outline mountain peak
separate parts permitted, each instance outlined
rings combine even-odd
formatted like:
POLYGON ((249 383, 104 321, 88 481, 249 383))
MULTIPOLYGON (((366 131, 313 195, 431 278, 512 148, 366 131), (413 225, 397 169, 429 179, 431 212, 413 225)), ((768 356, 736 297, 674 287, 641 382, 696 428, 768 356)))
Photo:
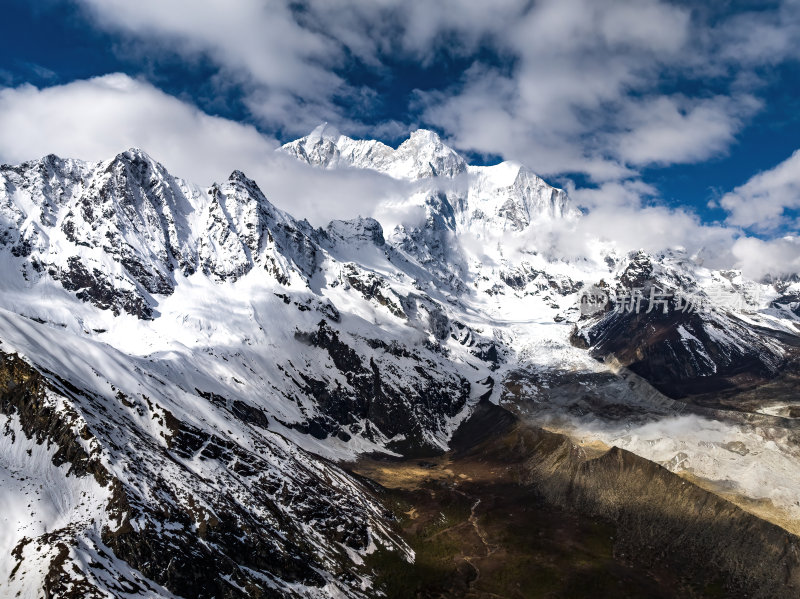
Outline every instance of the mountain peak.
POLYGON ((328 123, 324 122, 315 128, 306 138, 306 142, 310 144, 320 143, 323 140, 331 141, 335 143, 341 135, 337 129, 328 123))
POLYGON ((108 169, 121 168, 122 172, 126 172, 140 178, 148 172, 158 173, 161 178, 170 176, 165 167, 155 160, 146 152, 140 148, 136 147, 132 147, 119 153, 108 163, 108 169))
POLYGON ((242 182, 248 184, 254 184, 254 182, 250 179, 240 170, 237 169, 232 172, 228 178, 228 181, 238 182, 242 182))
POLYGON ((131 147, 125 151, 118 153, 114 160, 128 160, 143 159, 149 161, 153 161, 149 154, 142 149, 138 147, 131 147))
POLYGON ((238 197, 240 201, 254 200, 271 214, 275 212, 275 208, 265 195, 256 182, 245 175, 242 171, 237 169, 232 172, 222 189, 224 193, 229 193, 224 190, 231 190, 234 197, 238 197))
POLYGON ((441 138, 435 131, 424 129, 418 129, 411 132, 408 138, 398 146, 397 152, 410 151, 421 153, 449 154, 460 157, 457 152, 443 142, 441 138))
POLYGON ((466 171, 467 164, 463 157, 450 147, 444 144, 438 134, 433 131, 424 129, 417 129, 411 133, 410 137, 399 146, 395 152, 395 165, 393 170, 402 178, 419 179, 438 176, 453 177, 466 171))
POLYGON ((438 144, 442 143, 439 135, 434 131, 420 128, 412 131, 408 140, 418 144, 421 143, 426 143, 438 144))

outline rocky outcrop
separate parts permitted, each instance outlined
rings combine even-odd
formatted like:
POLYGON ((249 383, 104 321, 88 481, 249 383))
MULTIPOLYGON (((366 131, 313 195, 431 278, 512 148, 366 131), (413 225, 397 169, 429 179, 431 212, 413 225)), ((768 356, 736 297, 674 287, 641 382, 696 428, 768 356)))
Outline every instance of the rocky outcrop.
POLYGON ((385 245, 385 240, 382 227, 379 222, 374 219, 358 217, 358 218, 345 221, 339 220, 334 220, 326 227, 325 232, 329 239, 335 244, 345 244, 349 245, 362 243, 364 242, 373 244, 380 247, 385 245))
POLYGON ((318 379, 300 372, 302 392, 314 399, 322 417, 295 427, 302 427, 319 438, 338 435, 348 439, 351 434, 360 433, 376 441, 387 439, 389 448, 408 454, 434 453, 442 449, 441 441, 437 441, 434 435, 440 428, 442 416, 452 418, 463 409, 470 395, 470 382, 454 374, 438 372, 436 363, 422 356, 395 348, 376 339, 369 342, 371 346, 382 351, 368 360, 346 342, 324 319, 314 331, 296 333, 297 338, 312 347, 321 349, 347 384, 333 383, 334 376, 318 379), (398 370, 409 370, 414 376, 398 376, 398 370))
POLYGON ((124 280, 119 278, 114 280, 94 265, 90 271, 77 255, 68 258, 66 267, 62 268, 51 266, 47 269, 48 274, 55 280, 60 281, 65 290, 74 292, 78 299, 92 304, 102 310, 110 310, 115 316, 123 312, 145 320, 153 318, 154 311, 151 302, 151 296, 144 291, 124 280))
MULTIPOLYGON (((73 523, 35 539, 26 539, 19 545, 17 570, 25 570, 25 546, 34 542, 45 555, 54 548, 41 582, 49 597, 102 596, 109 580, 92 575, 92 568, 104 570, 130 589, 155 584, 185 597, 211 596, 229 598, 307 596, 333 581, 348 596, 361 597, 359 569, 349 556, 366 550, 376 539, 373 520, 380 512, 370 501, 362 488, 337 469, 266 439, 249 450, 231 440, 176 419, 170 412, 118 392, 117 401, 126 408, 146 405, 163 427, 165 446, 120 420, 110 426, 89 421, 81 404, 98 400, 51 373, 42 373, 14 355, 0 354, 0 413, 19 421, 24 434, 39 444, 54 447, 53 465, 68 465, 70 477, 92 477, 109 492, 101 520, 83 524, 84 530, 73 523), (76 558, 69 548, 87 543, 100 561, 90 564, 76 558), (115 446, 123 427, 127 447, 115 446), (137 575, 120 572, 119 559, 137 575), (213 483, 203 471, 215 472, 213 483)), ((236 401, 231 406, 238 417, 260 428, 266 423, 256 410, 236 401)))
POLYGON ((698 287, 695 281, 683 273, 657 270, 652 258, 642 251, 633 254, 619 277, 616 289, 607 286, 596 289, 606 303, 586 321, 579 322, 572 334, 573 344, 589 349, 593 357, 625 366, 671 397, 677 398, 739 386, 752 386, 774 377, 785 362, 786 355, 780 332, 756 331, 731 310, 713 303, 698 287))
POLYGON ((784 361, 783 351, 777 342, 751 335, 745 325, 731 318, 710 319, 698 314, 688 314, 676 311, 666 314, 660 312, 620 313, 612 311, 597 323, 574 334, 575 343, 585 343, 596 358, 606 360, 613 359, 644 378, 658 389, 673 398, 719 390, 731 387, 752 385, 768 380, 778 372, 784 361))

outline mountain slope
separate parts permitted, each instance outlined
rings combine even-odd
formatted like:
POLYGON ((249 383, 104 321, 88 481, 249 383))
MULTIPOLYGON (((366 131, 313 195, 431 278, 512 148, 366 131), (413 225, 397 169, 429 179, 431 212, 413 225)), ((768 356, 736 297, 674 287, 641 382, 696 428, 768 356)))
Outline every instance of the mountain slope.
POLYGON ((433 133, 419 130, 395 150, 375 141, 352 140, 324 127, 280 149, 316 167, 369 169, 409 182, 412 190, 402 205, 378 207, 398 214, 384 224, 369 216, 335 221, 320 229, 281 210, 243 172, 203 189, 173 176, 136 148, 101 163, 50 157, 0 169, 0 410, 3 420, 0 503, 12 514, 0 541, 9 593, 35 597, 43 588, 53 596, 199 596, 208 588, 217 596, 374 597, 369 555, 389 551, 403 560, 413 558, 372 489, 335 465, 372 452, 424 459, 447 450, 452 435, 480 402, 492 402, 588 438, 615 442, 678 473, 726 483, 731 496, 745 501, 767 501, 786 522, 800 522, 800 490, 786 473, 800 471, 793 421, 773 415, 765 401, 741 410, 713 411, 693 405, 692 396, 725 388, 728 392, 780 379, 794 361, 799 318, 792 308, 799 284, 746 282, 737 273, 709 271, 676 250, 659 256, 603 250, 579 260, 565 260, 538 246, 536 232, 550 223, 567 227, 582 216, 566 195, 516 163, 474 168, 433 133), (646 298, 652 289, 673 294, 654 311, 627 309, 632 292, 646 298), (662 434, 678 416, 717 428, 711 444, 690 426, 662 434), (701 299, 709 309, 680 311, 674 306, 681 292, 701 299), (742 305, 727 306, 724 299, 744 297, 742 305), (761 467, 758 478, 739 474, 761 467), (737 442, 747 451, 727 451, 737 442))

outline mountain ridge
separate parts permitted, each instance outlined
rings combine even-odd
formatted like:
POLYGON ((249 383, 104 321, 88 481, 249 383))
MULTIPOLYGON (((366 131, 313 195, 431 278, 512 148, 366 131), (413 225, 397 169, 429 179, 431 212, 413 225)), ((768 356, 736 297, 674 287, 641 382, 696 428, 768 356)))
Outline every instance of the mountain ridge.
MULTIPOLYGON (((757 388, 782 376, 797 358, 799 282, 749 282, 737 272, 706 269, 678 250, 655 254, 602 251, 583 260, 554 259, 536 246, 535 230, 548 222, 582 218, 567 196, 518 164, 472 167, 431 132, 418 131, 396 149, 350 139, 324 128, 282 149, 320 168, 369 168, 416 182, 403 207, 418 207, 415 217, 390 227, 371 217, 334 221, 320 229, 281 210, 240 170, 205 189, 177 178, 141 150, 131 149, 99 164, 48 157, 0 169, 0 348, 5 362, 2 447, 10 457, 35 447, 41 478, 93 497, 89 517, 78 502, 65 511, 41 498, 41 516, 21 518, 0 541, 11 554, 3 568, 18 573, 9 586, 29 594, 47 584, 100 589, 118 596, 168 596, 195 576, 225 596, 370 597, 369 555, 384 549, 413 560, 368 487, 361 486, 334 464, 374 452, 422 459, 447 451, 452 435, 483 401, 503 405, 529 418, 556 422, 578 436, 591 435, 676 471, 688 470, 698 478, 731 480, 732 495, 771 502, 789 518, 800 520, 800 488, 783 474, 795 467, 795 422, 775 415, 747 420, 752 411, 783 409, 766 401, 710 412, 692 402, 697 393, 757 388), (61 451, 84 463, 81 450, 95 462, 100 479, 62 472, 61 451), (203 547, 195 562, 159 569, 144 556, 190 555, 193 542, 203 547), (670 436, 659 429, 683 421, 688 432, 670 436), (304 487, 313 488, 317 501, 302 502, 304 487), (126 589, 111 585, 114 575, 128 581, 126 589), (710 442, 694 428, 713 428, 710 442), (241 538, 261 548, 251 556, 241 538), (739 476, 759 465, 761 476, 739 476), (641 376, 634 385, 621 368, 641 376), (745 449, 727 450, 733 438, 745 449), (24 416, 39 405, 42 416, 24 416)), ((10 479, 15 513, 24 513, 26 465, 0 461, 10 479)))

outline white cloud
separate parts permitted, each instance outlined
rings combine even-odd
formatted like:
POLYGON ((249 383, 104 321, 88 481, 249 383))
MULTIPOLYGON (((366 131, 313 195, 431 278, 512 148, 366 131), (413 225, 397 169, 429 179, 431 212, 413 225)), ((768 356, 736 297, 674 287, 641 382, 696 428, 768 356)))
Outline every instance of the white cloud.
POLYGON ((567 188, 573 200, 588 209, 581 219, 571 221, 550 223, 550 230, 537 232, 543 237, 540 241, 555 256, 566 256, 576 259, 597 254, 594 240, 599 240, 605 245, 623 253, 640 249, 655 253, 668 249, 681 249, 691 254, 701 254, 709 266, 730 268, 736 266, 735 259, 730 250, 740 233, 732 228, 703 224, 695 213, 680 208, 674 209, 653 204, 658 192, 642 181, 632 180, 621 182, 608 182, 596 188, 567 188))
MULTIPOLYGON (((458 146, 520 160, 545 175, 572 171, 586 173, 599 181, 629 176, 628 155, 619 151, 618 132, 625 131, 634 138, 640 125, 634 113, 636 104, 627 99, 631 93, 654 88, 663 64, 680 62, 692 38, 689 11, 657 0, 622 5, 604 0, 568 0, 539 2, 523 17, 511 22, 498 44, 505 53, 515 58, 511 72, 491 64, 476 65, 465 73, 461 87, 448 93, 419 94, 426 109, 424 117, 447 131, 458 146)), ((685 157, 675 150, 673 158, 679 160, 685 157)))
POLYGON ((363 171, 325 171, 308 167, 274 150, 276 142, 258 132, 255 128, 222 118, 210 116, 146 83, 120 73, 42 89, 30 85, 0 89, 0 162, 15 163, 53 153, 65 157, 96 161, 108 159, 129 147, 139 147, 164 164, 171 173, 203 186, 225 179, 237 168, 257 181, 269 199, 299 218, 308 217, 315 225, 323 225, 333 218, 346 218, 371 214, 378 200, 404 193, 401 184, 385 176, 363 171))
POLYGON ((800 6, 796 0, 787 1, 782 9, 747 12, 731 19, 730 14, 706 14, 702 8, 688 9, 685 4, 656 0, 633 3, 586 0, 544 1, 535 3, 529 13, 510 22, 494 47, 514 60, 497 66, 489 61, 474 65, 464 73, 461 83, 451 89, 419 92, 424 119, 445 130, 456 146, 522 161, 544 175, 574 172, 585 173, 598 182, 631 176, 644 167, 698 162, 725 154, 749 119, 763 104, 753 94, 765 85, 755 68, 799 56, 797 38, 788 6, 800 6), (781 46, 778 60, 757 48, 759 35, 743 37, 748 19, 765 24, 761 32, 773 38, 761 44, 781 46))
POLYGON ((737 98, 722 96, 699 100, 690 100, 682 96, 660 96, 628 103, 626 114, 629 129, 617 137, 615 152, 624 163, 636 165, 696 162, 724 153, 735 139, 735 135, 742 126, 742 117, 747 116, 759 108, 760 104, 754 97, 745 95, 737 98))
POLYGON ((800 238, 793 236, 770 240, 765 240, 749 237, 742 238, 736 241, 731 249, 737 265, 749 277, 756 279, 769 275, 780 277, 795 275, 800 272, 800 238))
POLYGON ((104 160, 129 147, 138 146, 164 162, 169 171, 199 183, 224 176, 239 165, 260 160, 271 153, 277 143, 257 132, 254 128, 224 119, 210 116, 146 83, 121 74, 113 74, 105 76, 42 89, 29 85, 0 90, 0 159, 14 163, 52 153, 64 156, 89 160, 104 160))
POLYGON ((125 37, 127 51, 151 58, 165 52, 178 54, 187 59, 206 56, 223 69, 227 80, 236 82, 245 92, 245 103, 250 113, 266 126, 300 135, 322 121, 329 121, 352 134, 366 133, 369 128, 362 123, 362 117, 377 99, 370 88, 348 82, 335 73, 338 67, 344 67, 354 57, 378 73, 385 72, 383 56, 402 57, 429 65, 441 49, 450 55, 472 53, 488 35, 498 35, 526 8, 526 0, 507 0, 491 3, 444 0, 438 2, 383 0, 312 0, 303 4, 284 0, 243 0, 236 2, 178 0, 170 2, 147 0, 131 3, 124 0, 72 0, 83 8, 97 26, 125 37))
MULTIPOLYGON (((766 240, 746 235, 737 225, 744 223, 706 224, 691 210, 656 205, 658 191, 642 181, 607 182, 595 188, 567 189, 575 201, 590 210, 575 223, 556 223, 552 229, 541 233, 546 245, 553 253, 578 258, 592 254, 591 241, 598 237, 623 253, 641 248, 654 254, 667 249, 679 248, 699 258, 710 268, 739 268, 747 278, 759 280, 766 276, 785 277, 800 273, 800 237, 790 236, 766 240)), ((780 188, 788 181, 799 191, 793 195, 783 190, 782 198, 792 197, 795 206, 800 207, 800 150, 773 171, 756 176, 745 187, 759 188, 764 178, 780 188)), ((763 222, 765 216, 758 207, 766 203, 759 199, 743 204, 732 204, 730 193, 723 202, 746 222, 763 222)))
POLYGON ((338 40, 352 53, 369 64, 380 64, 380 55, 405 55, 428 65, 438 52, 461 56, 473 54, 486 40, 496 43, 498 37, 505 35, 508 25, 525 13, 529 4, 528 0, 496 0, 492 2, 465 2, 461 0, 441 0, 434 2, 423 0, 313 0, 307 3, 304 19, 312 29, 323 32, 329 37, 338 40))
POLYGON ((739 64, 745 63, 754 65, 777 64, 789 58, 795 60, 800 58, 800 0, 781 0, 773 10, 755 10, 734 15, 717 26, 717 50, 721 56, 731 62, 739 64))
POLYGON ((264 120, 274 126, 288 125, 298 118, 302 121, 297 126, 304 130, 324 119, 337 117, 337 112, 331 102, 332 96, 343 91, 347 85, 329 68, 342 60, 342 45, 329 38, 303 28, 292 15, 289 1, 274 1, 240 0, 236 2, 181 0, 166 2, 159 0, 140 0, 134 3, 123 0, 75 0, 89 12, 100 26, 144 42, 148 53, 171 51, 187 57, 205 55, 227 70, 228 77, 239 81, 244 87, 256 85, 259 99, 253 107, 264 120), (297 109, 302 101, 303 110, 297 109))
POLYGON ((216 0, 142 0, 133 4, 122 0, 72 0, 85 8, 96 24, 144 47, 148 55, 175 51, 185 58, 208 57, 222 69, 222 78, 239 86, 245 95, 245 106, 263 126, 298 135, 327 120, 351 135, 397 134, 421 123, 441 128, 458 148, 521 161, 543 175, 581 172, 600 182, 634 176, 641 167, 702 161, 725 153, 744 123, 760 106, 751 94, 763 82, 752 69, 798 55, 798 0, 784 0, 778 8, 754 11, 721 9, 660 0, 621 3, 614 0, 506 0, 490 2, 403 0, 309 0, 300 4, 285 0, 245 0, 233 3, 216 0), (454 57, 476 59, 472 67, 416 94, 419 123, 373 123, 369 114, 382 100, 371 87, 338 76, 357 62, 374 76, 391 79, 398 76, 386 65, 395 63, 444 64, 454 57), (678 96, 674 91, 678 81, 700 83, 693 94, 678 96), (704 83, 713 77, 717 96, 710 96, 704 83))
POLYGON ((566 189, 571 199, 581 206, 591 210, 625 208, 640 208, 647 199, 658 197, 658 192, 656 188, 640 180, 627 180, 625 181, 611 181, 594 188, 577 188, 572 184, 568 185, 566 189))
POLYGON ((681 208, 675 209, 652 204, 654 189, 639 181, 607 182, 598 188, 570 190, 574 198, 590 210, 576 221, 556 221, 542 224, 532 233, 535 246, 555 258, 580 259, 598 255, 596 241, 600 242, 604 248, 612 248, 621 253, 642 249, 655 254, 668 249, 679 249, 700 260, 705 266, 715 269, 741 269, 745 277, 758 281, 767 276, 786 277, 800 273, 800 237, 793 236, 770 240, 764 240, 744 235, 740 229, 729 226, 703 223, 695 213, 681 208))
POLYGON ((786 210, 800 209, 800 149, 790 157, 770 170, 765 171, 754 176, 743 185, 724 195, 719 201, 720 206, 729 212, 727 222, 732 225, 744 227, 764 232, 770 232, 787 225, 797 225, 796 221, 786 214, 786 210))
MULTIPOLYGON (((147 43, 149 50, 177 52, 186 57, 206 55, 227 71, 228 79, 238 79, 246 94, 246 106, 263 124, 295 133, 305 132, 320 120, 330 121, 351 134, 366 134, 369 128, 359 121, 377 99, 364 86, 352 85, 334 73, 353 56, 378 73, 385 71, 384 57, 405 58, 429 65, 442 55, 468 57, 483 48, 518 62, 510 74, 496 65, 477 65, 465 73, 462 89, 419 96, 427 108, 423 119, 444 129, 459 147, 521 160, 544 174, 574 171, 587 172, 599 180, 630 175, 622 157, 609 151, 610 139, 591 139, 596 129, 609 125, 597 116, 644 84, 653 84, 654 65, 679 59, 690 37, 690 12, 659 0, 649 0, 624 6, 610 0, 545 0, 532 5, 522 0, 487 3, 445 0, 441 2, 336 0, 314 1, 295 6, 285 0, 247 0, 235 3, 144 0, 133 4, 120 0, 77 0, 101 27, 147 43)), ((700 134, 693 129, 690 141, 673 141, 672 146, 691 144, 700 134)))

